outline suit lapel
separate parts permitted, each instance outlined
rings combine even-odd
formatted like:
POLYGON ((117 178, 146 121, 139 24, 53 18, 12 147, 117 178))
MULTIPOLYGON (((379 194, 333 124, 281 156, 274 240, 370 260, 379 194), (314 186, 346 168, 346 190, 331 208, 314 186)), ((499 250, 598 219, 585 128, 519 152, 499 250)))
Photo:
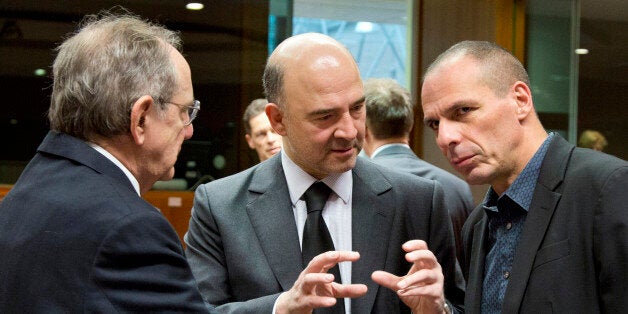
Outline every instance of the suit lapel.
POLYGON ((469 275, 466 294, 465 297, 465 308, 472 313, 481 313, 481 308, 482 292, 486 251, 486 242, 488 217, 483 213, 481 218, 474 226, 472 246, 469 270, 469 275))
POLYGON ((360 253, 360 260, 352 264, 352 283, 361 283, 367 285, 368 291, 365 296, 352 300, 352 313, 370 313, 372 309, 377 292, 380 287, 370 278, 374 269, 385 269, 385 265, 387 253, 387 246, 392 220, 392 202, 386 202, 386 198, 381 195, 392 188, 390 184, 372 171, 364 171, 362 160, 359 157, 353 170, 352 217, 352 250, 360 253))
POLYGON ((251 181, 249 189, 249 202, 247 206, 247 212, 254 230, 258 238, 267 260, 283 290, 290 290, 302 270, 301 252, 297 230, 287 185, 280 158, 273 158, 267 162, 259 166, 251 181))
POLYGON ((536 255, 544 238, 550 222, 562 194, 554 190, 563 182, 564 174, 574 146, 562 139, 557 134, 550 144, 542 166, 528 214, 524 226, 515 254, 512 270, 505 296, 502 309, 504 313, 512 313, 519 312, 520 307, 536 255))

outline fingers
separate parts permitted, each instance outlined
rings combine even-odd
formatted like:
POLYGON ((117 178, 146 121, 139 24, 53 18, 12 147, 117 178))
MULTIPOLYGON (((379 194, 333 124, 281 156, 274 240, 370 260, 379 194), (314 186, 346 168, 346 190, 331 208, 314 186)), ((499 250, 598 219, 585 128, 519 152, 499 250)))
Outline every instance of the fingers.
POLYGON ((323 253, 316 256, 312 259, 304 270, 305 273, 321 273, 326 272, 337 264, 341 262, 354 262, 359 260, 360 256, 358 252, 346 251, 329 251, 324 253, 323 253))
POLYGON ((403 250, 407 252, 405 257, 408 262, 412 263, 410 270, 405 276, 401 277, 382 271, 377 271, 372 274, 372 279, 380 285, 395 291, 401 296, 407 296, 412 295, 416 296, 433 295, 438 295, 442 290, 441 286, 444 281, 441 267, 432 251, 429 251, 426 242, 421 240, 411 240, 402 245, 403 250))
POLYGON ((438 263, 435 255, 430 251, 426 249, 418 250, 408 252, 405 257, 408 262, 413 263, 413 267, 415 270, 426 269, 431 269, 437 267, 438 263))
POLYGON ((344 285, 334 282, 334 277, 332 274, 324 273, 312 273, 304 275, 303 279, 303 291, 310 291, 315 294, 332 296, 335 298, 352 298, 359 297, 365 294, 367 290, 366 284, 354 284, 344 285), (324 287, 325 291, 321 291, 319 287, 324 287))
POLYGON ((423 269, 413 273, 406 276, 401 280, 397 282, 397 287, 400 292, 407 292, 404 294, 414 294, 410 292, 419 292, 413 295, 423 294, 421 292, 427 290, 423 288, 434 285, 439 286, 443 281, 443 276, 440 267, 435 269, 423 269))
POLYGON ((409 252, 419 250, 428 250, 428 247, 426 242, 422 240, 410 240, 401 245, 404 250, 404 251, 409 252))
POLYGON ((383 271, 376 271, 372 273, 371 277, 373 281, 382 286, 390 289, 395 291, 399 290, 398 283, 403 278, 383 271))
POLYGON ((280 295, 277 301, 277 312, 297 313, 302 312, 311 313, 312 309, 323 307, 329 307, 335 305, 337 301, 336 298, 355 298, 363 296, 367 291, 366 285, 362 284, 354 284, 344 285, 334 282, 334 275, 326 272, 340 262, 352 262, 357 261, 360 257, 359 253, 347 251, 330 251, 318 255, 313 258, 301 274, 290 290, 280 295))
POLYGON ((367 290, 367 286, 363 284, 354 284, 344 285, 333 282, 334 296, 337 298, 355 298, 360 297, 366 294, 367 290))

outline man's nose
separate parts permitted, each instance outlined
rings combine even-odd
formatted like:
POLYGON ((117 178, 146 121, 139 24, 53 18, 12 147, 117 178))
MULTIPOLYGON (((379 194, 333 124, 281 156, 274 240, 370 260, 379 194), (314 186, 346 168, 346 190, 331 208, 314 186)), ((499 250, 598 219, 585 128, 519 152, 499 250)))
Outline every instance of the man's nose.
POLYGON ((456 123, 445 120, 439 121, 436 141, 438 146, 444 151, 448 149, 452 145, 459 143, 460 139, 460 133, 456 123))
POLYGON ((190 139, 193 135, 194 130, 193 128, 193 124, 188 124, 190 125, 185 126, 184 131, 185 132, 184 136, 185 140, 190 139))
POLYGON ((338 123, 337 128, 334 134, 336 138, 341 138, 349 140, 354 140, 357 135, 357 129, 355 125, 358 121, 352 117, 350 113, 345 113, 342 117, 338 123))

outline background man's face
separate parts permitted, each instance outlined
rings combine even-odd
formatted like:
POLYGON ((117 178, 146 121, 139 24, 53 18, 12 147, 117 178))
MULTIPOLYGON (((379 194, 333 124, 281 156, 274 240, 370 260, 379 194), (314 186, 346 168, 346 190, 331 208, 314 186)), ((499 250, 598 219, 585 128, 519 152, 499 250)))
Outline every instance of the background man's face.
POLYGON ((245 137, 250 148, 256 150, 259 158, 260 162, 268 159, 280 151, 282 145, 281 136, 276 133, 272 128, 270 123, 265 113, 263 112, 249 120, 251 134, 246 134, 245 137))

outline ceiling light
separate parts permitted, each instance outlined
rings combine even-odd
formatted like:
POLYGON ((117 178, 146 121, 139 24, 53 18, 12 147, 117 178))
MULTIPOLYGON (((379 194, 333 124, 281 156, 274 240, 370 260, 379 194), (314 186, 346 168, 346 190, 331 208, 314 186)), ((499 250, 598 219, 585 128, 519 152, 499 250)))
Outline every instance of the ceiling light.
POLYGON ((191 2, 187 4, 186 5, 186 9, 191 10, 200 10, 204 8, 204 5, 201 3, 195 2, 191 2))
POLYGON ((37 76, 42 76, 46 75, 47 71, 45 69, 41 68, 38 68, 34 70, 34 74, 37 76))
POLYGON ((580 55, 584 55, 589 53, 589 50, 585 48, 577 48, 576 50, 575 48, 575 53, 580 55))
POLYGON ((373 23, 369 22, 358 22, 355 27, 355 31, 358 33, 368 33, 372 31, 373 29, 373 23))

